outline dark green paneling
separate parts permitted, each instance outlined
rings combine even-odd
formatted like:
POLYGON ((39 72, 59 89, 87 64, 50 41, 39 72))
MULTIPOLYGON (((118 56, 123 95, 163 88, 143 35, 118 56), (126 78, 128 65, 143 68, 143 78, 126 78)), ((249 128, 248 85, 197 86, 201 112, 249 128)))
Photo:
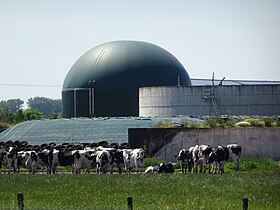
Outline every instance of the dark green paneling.
POLYGON ((100 89, 95 91, 95 112, 97 116, 138 116, 139 114, 138 103, 139 105, 138 89, 100 89))
POLYGON ((68 118, 69 118, 73 117, 74 113, 74 105, 73 107, 74 99, 74 91, 72 90, 66 90, 68 91, 64 90, 66 91, 62 91, 62 113, 63 117, 68 118))
POLYGON ((87 90, 76 90, 76 117, 86 117, 90 116, 89 105, 89 99, 90 101, 89 94, 89 89, 85 89, 87 90))

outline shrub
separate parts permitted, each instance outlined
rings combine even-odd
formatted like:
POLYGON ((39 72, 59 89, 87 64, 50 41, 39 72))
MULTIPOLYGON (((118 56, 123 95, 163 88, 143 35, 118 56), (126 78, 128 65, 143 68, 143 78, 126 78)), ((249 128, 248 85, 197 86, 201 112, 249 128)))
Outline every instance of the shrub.
POLYGON ((261 119, 248 118, 250 119, 246 119, 245 121, 251 123, 249 124, 253 127, 264 127, 265 126, 265 122, 261 119))
POLYGON ((273 121, 273 126, 278 127, 280 126, 280 117, 278 116, 279 117, 275 117, 273 121))
POLYGON ((185 128, 201 128, 202 126, 202 124, 194 122, 192 123, 186 122, 188 121, 184 121, 182 122, 181 123, 182 127, 185 128))
POLYGON ((227 122, 226 120, 225 127, 234 127, 236 122, 233 120, 228 120, 227 122))
POLYGON ((273 119, 271 118, 265 118, 264 121, 266 127, 273 127, 273 119))
POLYGON ((212 128, 221 127, 221 126, 223 123, 221 118, 217 117, 209 117, 211 118, 207 118, 205 122, 203 123, 203 127, 210 128, 212 128))
POLYGON ((198 123, 191 123, 189 128, 202 128, 202 124, 198 123))
POLYGON ((185 128, 189 128, 190 127, 190 123, 186 121, 182 121, 184 122, 181 122, 182 127, 185 128))
POLYGON ((236 122, 235 126, 240 127, 249 127, 252 125, 250 123, 245 121, 242 121, 237 123, 236 122))
POLYGON ((162 121, 164 122, 160 122, 156 125, 154 126, 157 128, 176 128, 177 127, 174 123, 166 121, 162 121))
POLYGON ((160 163, 164 162, 156 157, 148 157, 150 158, 145 158, 145 168, 148 168, 146 167, 151 166, 160 165, 160 163))

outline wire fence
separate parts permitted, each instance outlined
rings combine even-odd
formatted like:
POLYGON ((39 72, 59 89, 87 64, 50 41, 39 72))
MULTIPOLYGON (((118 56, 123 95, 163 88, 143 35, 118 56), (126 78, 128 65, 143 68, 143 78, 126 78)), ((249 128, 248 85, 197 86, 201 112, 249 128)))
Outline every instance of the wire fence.
MULTIPOLYGON (((25 206, 25 202, 24 204, 26 198, 24 198, 24 194, 22 193, 18 193, 17 196, 17 207, 2 207, 0 206, 1 209, 12 209, 16 208, 20 210, 24 210, 26 207, 26 209, 30 209, 29 207, 25 206)), ((122 210, 123 209, 133 210, 133 197, 131 196, 127 196, 129 197, 126 197, 126 206, 123 206, 122 210)), ((242 209, 244 210, 248 210, 249 202, 248 203, 248 198, 243 198, 242 201, 242 209)), ((37 199, 42 199, 42 197, 41 197, 37 199)), ((44 209, 46 209, 46 207, 41 208, 44 209)), ((11 199, 10 196, 9 199, 11 199)), ((125 198, 123 198, 124 199, 125 201, 125 198)), ((31 208, 32 210, 32 207, 31 208)))

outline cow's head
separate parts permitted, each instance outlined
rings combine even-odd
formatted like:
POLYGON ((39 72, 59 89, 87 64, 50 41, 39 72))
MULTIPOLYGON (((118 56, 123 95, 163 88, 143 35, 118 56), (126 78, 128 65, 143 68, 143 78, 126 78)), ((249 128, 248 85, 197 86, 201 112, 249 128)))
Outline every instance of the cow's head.
POLYGON ((157 171, 159 173, 165 173, 167 169, 167 167, 165 163, 161 163, 157 171))
POLYGON ((212 151, 209 155, 208 160, 207 158, 207 163, 212 163, 217 160, 217 153, 214 151, 212 151))
POLYGON ((212 148, 209 146, 207 146, 202 152, 202 153, 206 158, 210 156, 208 155, 212 152, 212 148))
POLYGON ((136 159, 141 161, 142 163, 144 159, 144 150, 142 149, 140 149, 138 153, 137 152, 137 156, 136 159))

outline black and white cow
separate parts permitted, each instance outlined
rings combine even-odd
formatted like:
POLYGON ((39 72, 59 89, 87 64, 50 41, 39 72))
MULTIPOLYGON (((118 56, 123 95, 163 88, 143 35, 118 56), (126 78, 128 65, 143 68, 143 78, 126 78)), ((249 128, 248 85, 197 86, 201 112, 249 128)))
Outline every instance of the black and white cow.
POLYGON ((32 168, 31 164, 26 164, 26 163, 28 159, 31 154, 32 151, 20 151, 19 150, 17 159, 17 163, 18 173, 20 169, 20 167, 22 167, 27 168, 30 174, 32 172, 32 168))
POLYGON ((124 164, 125 173, 131 173, 132 170, 134 166, 131 156, 132 154, 132 149, 122 149, 123 154, 123 158, 124 164))
POLYGON ((145 171, 144 174, 148 174, 157 172, 159 168, 159 165, 154 165, 156 166, 148 166, 145 171))
POLYGON ((52 153, 53 157, 51 163, 51 173, 56 173, 56 168, 58 165, 61 166, 72 166, 72 173, 74 173, 74 153, 77 151, 75 150, 64 148, 59 149, 61 150, 51 150, 50 153, 52 153))
POLYGON ((118 173, 121 174, 123 170, 124 164, 123 151, 115 149, 111 150, 109 150, 110 155, 111 155, 110 172, 112 175, 114 166, 117 166, 118 170, 118 173))
POLYGON ((229 153, 229 160, 232 160, 234 162, 235 166, 235 170, 239 170, 239 159, 241 155, 242 147, 240 145, 236 144, 231 144, 227 145, 227 146, 229 153))
POLYGON ((4 146, 0 146, 0 173, 2 173, 2 166, 4 166, 4 173, 6 173, 6 169, 9 164, 7 163, 9 162, 8 159, 8 153, 5 148, 4 146))
POLYGON ((47 169, 47 173, 51 173, 52 162, 53 160, 53 155, 52 151, 46 150, 45 150, 37 152, 33 151, 32 150, 25 163, 25 164, 27 167, 31 167, 32 174, 37 172, 37 167, 41 167, 42 168, 46 167, 47 169))
POLYGON ((157 173, 173 173, 175 172, 173 164, 170 162, 166 164, 165 163, 161 163, 157 171, 159 172, 157 173))
POLYGON ((192 151, 194 147, 190 147, 189 149, 181 149, 178 154, 179 155, 175 155, 175 156, 181 167, 182 171, 182 173, 191 172, 193 166, 192 151))
POLYGON ((138 172, 138 168, 140 168, 140 170, 141 174, 144 170, 143 171, 144 165, 144 150, 141 148, 136 148, 138 149, 134 149, 132 152, 132 153, 131 157, 134 163, 134 165, 136 168, 136 172, 138 172))
POLYGON ((125 149, 123 150, 123 154, 125 169, 126 173, 128 172, 130 173, 135 166, 136 168, 136 172, 138 172, 138 168, 140 168, 140 172, 142 173, 143 172, 144 164, 144 151, 142 148, 138 148, 136 149, 132 149, 134 150, 129 149, 125 149))
POLYGON ((110 151, 104 150, 100 150, 102 151, 97 151, 96 162, 96 170, 97 174, 101 174, 102 173, 106 174, 109 171, 110 167, 111 160, 111 156, 109 152, 110 151))
POLYGON ((217 172, 217 168, 218 169, 220 173, 224 173, 224 166, 226 161, 233 161, 235 165, 235 169, 238 170, 239 166, 239 160, 241 153, 242 149, 240 145, 236 144, 230 144, 225 147, 226 146, 220 146, 213 148, 211 153, 210 154, 208 159, 208 163, 213 163, 214 165, 214 172, 217 172))
POLYGON ((227 147, 221 146, 217 146, 219 147, 214 147, 209 155, 209 157, 207 163, 209 163, 209 173, 213 172, 216 173, 217 171, 217 169, 220 173, 224 173, 224 167, 225 163, 229 158, 229 152, 227 147), (215 166, 211 167, 211 165, 212 164, 215 166), (212 167, 212 172, 211 170, 212 167))
POLYGON ((210 146, 208 145, 197 145, 193 148, 192 155, 192 156, 194 164, 194 172, 196 172, 197 174, 198 170, 197 167, 200 166, 200 174, 202 171, 202 167, 205 174, 206 170, 206 165, 208 157, 212 150, 210 146))
POLYGON ((96 165, 96 162, 97 152, 92 150, 88 151, 84 150, 78 150, 73 153, 74 159, 74 173, 80 173, 81 168, 82 169, 86 169, 85 173, 89 173, 91 168, 96 165))
POLYGON ((6 173, 6 169, 8 165, 8 173, 11 173, 13 171, 14 173, 17 172, 17 163, 18 151, 16 147, 9 146, 5 145, 7 146, 1 146, 0 149, 0 174, 2 169, 2 164, 4 167, 4 173, 6 173))

